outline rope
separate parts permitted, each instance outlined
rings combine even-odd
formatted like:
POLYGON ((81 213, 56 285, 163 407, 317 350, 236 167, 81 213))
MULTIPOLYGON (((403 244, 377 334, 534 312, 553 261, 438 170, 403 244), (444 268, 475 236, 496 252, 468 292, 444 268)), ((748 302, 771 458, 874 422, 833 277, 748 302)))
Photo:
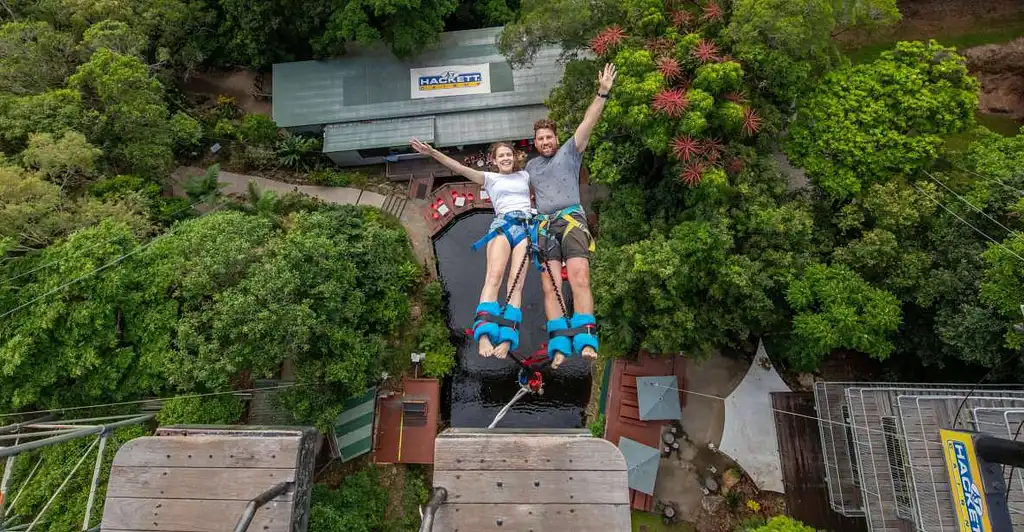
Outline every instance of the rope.
MULTIPOLYGON (((15 307, 0 315, 0 320, 47 297, 63 290, 68 287, 97 273, 108 268, 116 265, 139 252, 151 246, 157 242, 173 234, 186 224, 178 224, 167 232, 162 234, 105 264, 79 277, 75 278, 24 303, 15 307)), ((200 217, 206 216, 217 211, 222 206, 218 206, 200 217)))
POLYGON ((514 396, 498 413, 492 422, 487 428, 490 429, 494 428, 507 413, 516 402, 524 396, 531 392, 527 387, 523 386, 518 390, 514 396))
POLYGON ((925 170, 925 174, 933 181, 940 185, 949 192, 977 212, 981 214, 1006 231, 1012 236, 1018 236, 1020 233, 1009 228, 1001 223, 965 198, 937 179, 931 174, 925 170))
POLYGON ((916 185, 912 185, 917 191, 924 195, 972 229, 993 243, 1002 248, 1011 255, 1024 262, 1024 258, 1000 242, 991 237, 957 214, 932 196, 916 185))
MULTIPOLYGON (((790 411, 782 410, 769 406, 770 410, 777 413, 815 420, 819 422, 872 432, 885 436, 894 436, 909 442, 911 441, 933 445, 937 445, 941 446, 941 442, 909 437, 901 434, 893 434, 887 431, 835 421, 805 414, 790 411)), ((651 383, 651 385, 662 388, 706 398, 718 400, 724 402, 726 398, 704 393, 651 383)))
POLYGON ((265 391, 313 385, 317 383, 300 383, 295 382, 278 386, 224 391, 200 394, 191 394, 118 402, 105 403, 75 407, 57 408, 51 409, 9 413, 0 414, 0 418, 50 413, 60 413, 79 410, 98 409, 108 407, 150 403, 156 401, 166 401, 179 399, 209 397, 230 394, 234 394, 259 391, 265 391))

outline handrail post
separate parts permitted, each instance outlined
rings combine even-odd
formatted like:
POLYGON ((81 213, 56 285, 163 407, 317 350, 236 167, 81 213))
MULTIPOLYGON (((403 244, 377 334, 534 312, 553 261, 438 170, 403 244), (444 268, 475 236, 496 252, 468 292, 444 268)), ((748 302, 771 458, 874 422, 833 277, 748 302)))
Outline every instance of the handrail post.
POLYGON ((440 507, 445 501, 447 497, 447 490, 442 487, 437 487, 433 489, 431 496, 426 505, 423 513, 420 532, 432 532, 433 525, 436 514, 440 507))
POLYGON ((103 432, 100 437, 98 449, 89 493, 82 528, 83 532, 89 530, 89 525, 99 483, 101 468, 103 463, 106 444, 109 436, 109 432, 103 432))
POLYGON ((294 482, 282 482, 272 487, 255 498, 249 501, 234 528, 234 532, 246 532, 254 517, 257 510, 273 499, 289 490, 294 486, 294 482))

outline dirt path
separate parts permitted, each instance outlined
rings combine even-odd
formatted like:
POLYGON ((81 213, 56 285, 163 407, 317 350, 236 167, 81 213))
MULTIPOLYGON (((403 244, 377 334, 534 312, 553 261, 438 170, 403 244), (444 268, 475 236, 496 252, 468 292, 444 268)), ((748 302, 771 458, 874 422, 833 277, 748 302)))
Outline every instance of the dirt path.
MULTIPOLYGON (((291 192, 298 192, 330 203, 341 204, 365 205, 380 208, 385 205, 387 197, 377 193, 350 187, 329 187, 305 185, 295 185, 256 176, 220 171, 218 181, 225 185, 222 189, 223 194, 242 195, 247 194, 248 184, 252 180, 261 191, 271 190, 282 195, 291 192)), ((436 271, 434 254, 430 231, 422 214, 425 204, 417 200, 410 200, 399 219, 409 235, 410 242, 418 262, 427 266, 428 270, 432 273, 436 271)), ((184 182, 190 177, 204 174, 206 169, 195 167, 184 166, 176 169, 172 177, 172 190, 175 195, 184 195, 184 182)))

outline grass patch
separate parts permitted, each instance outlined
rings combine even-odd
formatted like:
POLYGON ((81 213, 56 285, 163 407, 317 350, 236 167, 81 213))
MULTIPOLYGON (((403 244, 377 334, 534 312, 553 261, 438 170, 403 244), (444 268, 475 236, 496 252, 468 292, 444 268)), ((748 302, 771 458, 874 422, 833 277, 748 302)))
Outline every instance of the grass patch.
POLYGON ((696 529, 688 523, 683 522, 671 525, 665 525, 662 521, 661 515, 635 510, 631 512, 632 532, 638 532, 642 531, 649 532, 692 532, 696 529))
MULTIPOLYGON (((1024 16, 1006 24, 979 30, 975 32, 956 35, 941 35, 929 36, 946 46, 952 46, 958 49, 962 49, 987 44, 1004 43, 1024 35, 1024 16)), ((909 39, 896 36, 888 40, 847 50, 846 54, 853 64, 861 64, 873 61, 884 51, 893 48, 896 42, 909 39)))

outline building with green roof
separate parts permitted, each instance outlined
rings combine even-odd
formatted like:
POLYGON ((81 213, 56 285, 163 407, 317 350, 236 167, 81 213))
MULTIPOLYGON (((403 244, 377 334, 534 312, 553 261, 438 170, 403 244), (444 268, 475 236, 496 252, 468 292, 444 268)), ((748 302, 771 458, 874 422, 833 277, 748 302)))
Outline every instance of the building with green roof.
POLYGON ((532 138, 532 123, 548 114, 543 102, 561 78, 564 69, 557 46, 541 49, 530 67, 513 69, 499 52, 496 43, 501 27, 442 33, 437 46, 413 58, 401 60, 382 47, 357 49, 340 59, 276 64, 273 68, 273 117, 277 124, 294 132, 323 132, 323 152, 336 163, 343 166, 375 164, 419 155, 410 152, 407 141, 414 136, 439 147, 463 146, 532 138))

